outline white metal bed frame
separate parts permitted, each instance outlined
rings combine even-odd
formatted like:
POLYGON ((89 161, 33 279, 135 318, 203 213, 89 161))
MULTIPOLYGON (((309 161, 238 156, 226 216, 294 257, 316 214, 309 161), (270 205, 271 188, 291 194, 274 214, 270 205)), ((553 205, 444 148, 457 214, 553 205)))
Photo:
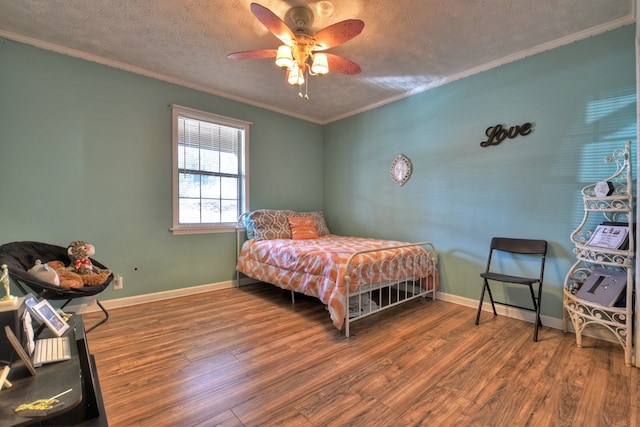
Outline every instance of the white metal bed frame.
POLYGON ((437 282, 437 275, 436 268, 437 254, 432 242, 420 242, 362 251, 354 253, 347 262, 345 273, 346 300, 347 306, 344 325, 346 338, 350 333, 350 324, 373 314, 396 306, 417 298, 431 296, 432 300, 436 300, 437 282), (416 256, 396 255, 392 258, 381 261, 374 264, 366 263, 354 263, 359 255, 369 253, 411 247, 416 246, 424 247, 425 251, 416 256), (388 280, 370 285, 359 285, 355 293, 350 293, 352 277, 354 274, 357 281, 367 283, 366 277, 372 268, 387 272, 383 277, 393 277, 393 280, 388 280), (426 278, 415 278, 406 271, 406 267, 397 268, 402 262, 406 265, 416 263, 428 273, 426 278), (355 306, 358 312, 352 315, 350 308, 352 297, 357 297, 355 306), (363 295, 368 299, 363 303, 362 299, 363 295))
MULTIPOLYGON (((360 320, 378 312, 388 309, 417 298, 430 296, 435 301, 437 289, 437 273, 436 269, 437 255, 434 245, 430 242, 419 242, 362 251, 353 253, 347 261, 345 272, 346 304, 344 327, 345 336, 349 337, 351 323, 360 320), (426 250, 418 256, 397 255, 374 264, 356 262, 359 255, 370 253, 410 247, 419 246, 426 250), (368 285, 361 285, 356 287, 356 292, 350 294, 349 290, 352 286, 352 275, 358 282, 369 283, 364 277, 372 275, 373 271, 387 272, 382 277, 393 277, 394 279, 368 285), (425 269, 428 273, 426 278, 415 278, 406 271, 406 267, 399 266, 418 264, 425 269), (349 304, 353 297, 357 297, 355 305, 349 304), (351 312, 350 307, 355 307, 355 313, 351 312)), ((237 237, 237 258, 240 254, 242 245, 242 232, 245 228, 243 218, 250 213, 244 213, 238 218, 237 237)), ((240 272, 236 270, 236 286, 240 286, 240 272)), ((292 303, 295 303, 294 291, 291 291, 292 303)))

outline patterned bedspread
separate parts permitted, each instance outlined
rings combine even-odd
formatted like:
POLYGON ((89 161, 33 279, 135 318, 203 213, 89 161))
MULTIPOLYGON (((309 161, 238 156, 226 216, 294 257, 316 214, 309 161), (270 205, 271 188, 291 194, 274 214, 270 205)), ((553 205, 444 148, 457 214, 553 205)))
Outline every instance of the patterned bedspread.
MULTIPOLYGON (((345 284, 345 273, 347 261, 356 252, 409 244, 405 242, 329 235, 315 239, 297 240, 285 239, 263 240, 259 241, 249 240, 244 242, 237 264, 237 270, 250 277, 293 291, 316 297, 327 305, 333 323, 338 329, 342 328, 347 308, 345 284)), ((359 254, 354 261, 368 265, 365 283, 360 283, 353 275, 350 284, 350 292, 354 292, 357 287, 388 280, 395 280, 388 275, 402 275, 416 279, 431 277, 425 283, 436 283, 435 268, 431 265, 411 261, 407 263, 403 259, 415 260, 418 255, 426 253, 424 248, 417 246, 359 254), (377 267, 382 260, 390 260, 397 268, 382 271, 377 267)))

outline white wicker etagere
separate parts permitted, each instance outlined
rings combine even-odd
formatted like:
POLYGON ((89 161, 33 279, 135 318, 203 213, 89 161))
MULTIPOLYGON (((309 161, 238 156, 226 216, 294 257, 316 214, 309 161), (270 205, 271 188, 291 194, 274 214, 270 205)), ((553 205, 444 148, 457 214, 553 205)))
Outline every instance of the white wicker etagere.
POLYGON ((575 332, 577 346, 582 347, 582 333, 588 325, 598 325, 610 331, 623 347, 626 365, 631 366, 633 358, 633 312, 635 249, 633 203, 633 188, 630 146, 629 141, 623 149, 615 150, 612 155, 606 157, 604 162, 616 164, 615 173, 604 181, 612 182, 614 188, 613 193, 607 196, 598 196, 595 191, 596 183, 585 186, 582 190, 584 205, 584 216, 581 223, 571 235, 577 260, 566 275, 563 294, 563 323, 564 331, 568 331, 568 321, 571 320, 575 332), (626 271, 626 305, 621 307, 600 305, 577 297, 576 292, 597 267, 611 268, 626 271), (612 249, 587 245, 594 232, 593 228, 593 218, 608 222, 625 223, 628 227, 628 247, 620 249, 612 249))

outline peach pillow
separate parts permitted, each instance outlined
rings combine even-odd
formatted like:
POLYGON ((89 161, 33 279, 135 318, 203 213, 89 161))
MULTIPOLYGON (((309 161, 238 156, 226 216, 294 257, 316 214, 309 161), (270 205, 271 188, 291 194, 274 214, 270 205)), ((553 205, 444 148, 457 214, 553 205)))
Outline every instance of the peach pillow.
POLYGON ((292 239, 296 240, 305 239, 314 239, 319 237, 314 217, 309 216, 297 217, 292 216, 288 216, 288 220, 292 235, 292 239))

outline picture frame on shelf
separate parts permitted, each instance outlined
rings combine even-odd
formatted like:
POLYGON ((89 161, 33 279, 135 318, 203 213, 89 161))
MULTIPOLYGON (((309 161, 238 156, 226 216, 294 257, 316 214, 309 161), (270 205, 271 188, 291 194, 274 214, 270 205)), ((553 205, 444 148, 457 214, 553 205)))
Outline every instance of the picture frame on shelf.
POLYGON ((592 273, 582 285, 575 295, 580 298, 600 305, 609 307, 615 305, 621 297, 626 288, 627 274, 625 271, 605 268, 595 268, 592 273))
POLYGON ((587 244, 589 246, 611 249, 624 249, 625 245, 628 247, 629 226, 625 223, 618 223, 606 222, 597 226, 587 244))

